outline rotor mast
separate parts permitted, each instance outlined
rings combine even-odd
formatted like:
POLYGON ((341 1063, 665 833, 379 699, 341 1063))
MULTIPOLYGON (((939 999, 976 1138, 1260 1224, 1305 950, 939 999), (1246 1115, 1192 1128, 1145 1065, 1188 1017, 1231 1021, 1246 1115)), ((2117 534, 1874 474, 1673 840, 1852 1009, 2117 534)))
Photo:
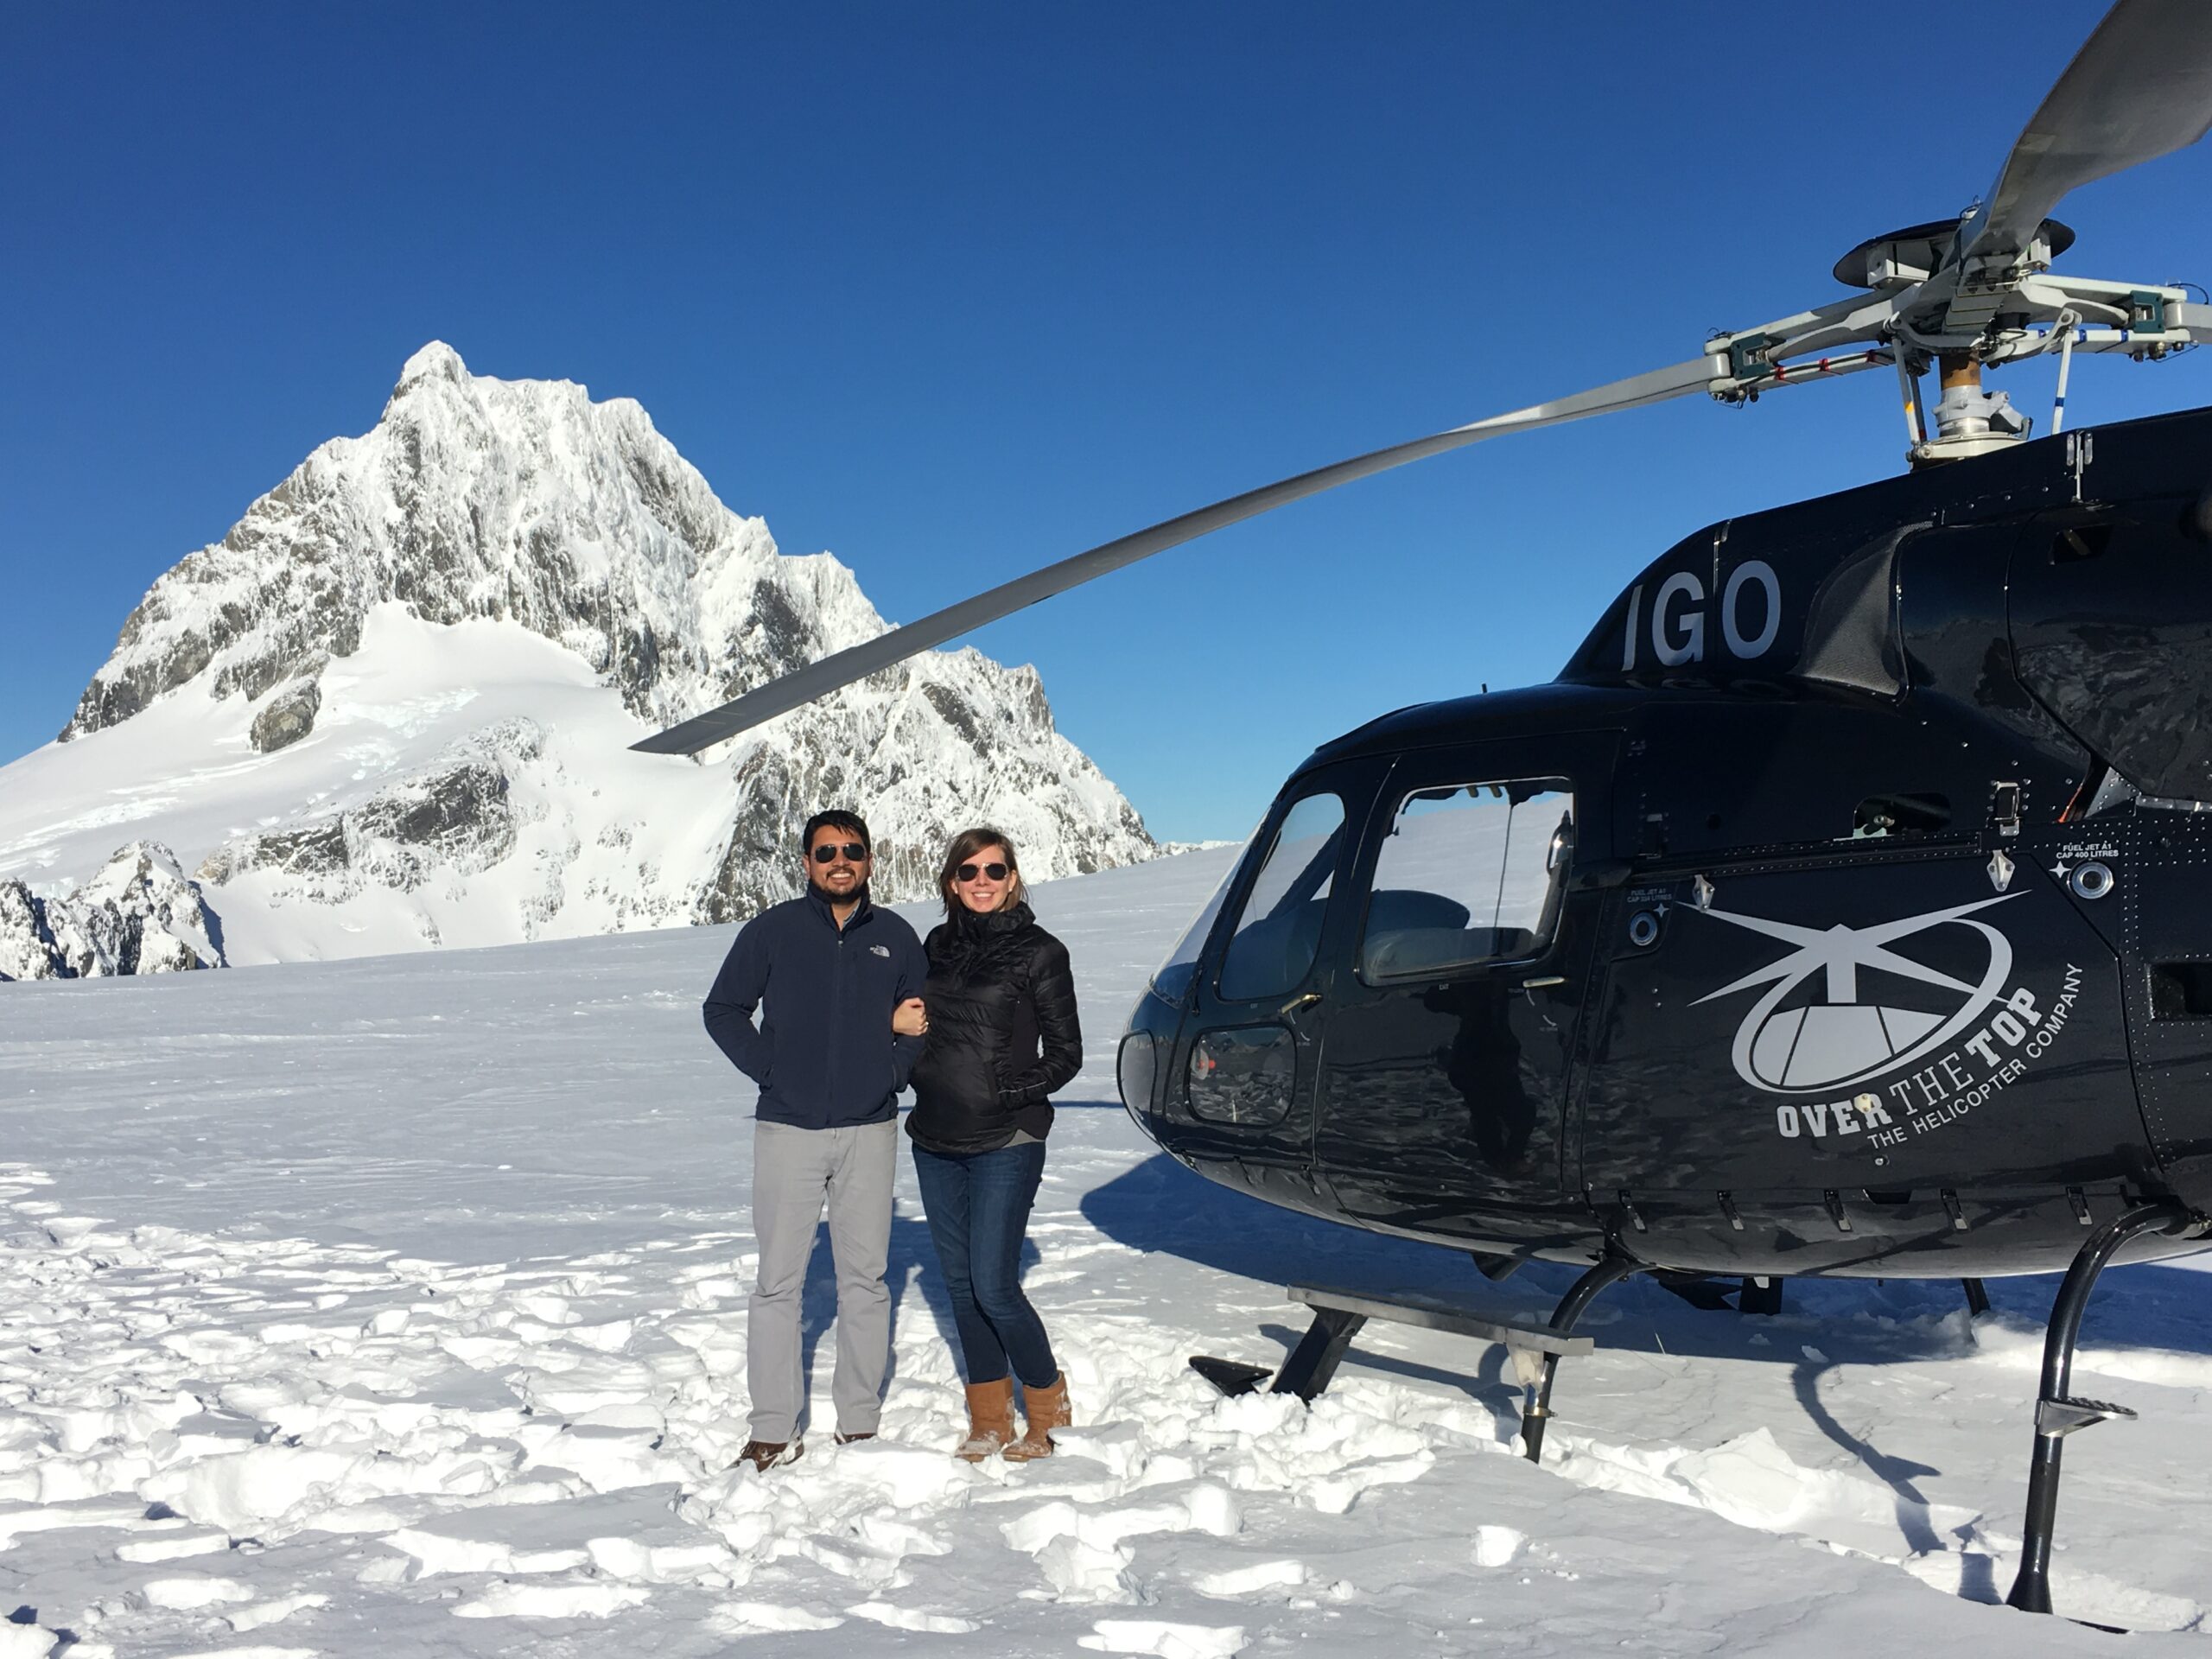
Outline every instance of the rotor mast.
POLYGON ((2012 409, 2007 393, 1983 390, 1981 362, 1970 352, 1943 352, 1937 356, 1940 394, 1934 408, 1936 433, 1913 448, 1909 460, 1916 467, 1987 453, 2025 439, 2032 422, 2012 409))

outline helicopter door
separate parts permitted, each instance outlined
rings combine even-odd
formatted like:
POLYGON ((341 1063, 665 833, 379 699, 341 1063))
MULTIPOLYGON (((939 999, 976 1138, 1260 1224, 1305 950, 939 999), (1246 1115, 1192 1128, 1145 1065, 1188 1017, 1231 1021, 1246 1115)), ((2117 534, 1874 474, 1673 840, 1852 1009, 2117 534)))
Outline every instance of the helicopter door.
POLYGON ((1182 1102, 1188 1121, 1181 1136, 1198 1154, 1235 1160, 1255 1187, 1277 1201, 1310 1209, 1316 1202, 1311 1178, 1312 1096, 1318 1009, 1326 988, 1323 937, 1380 765, 1332 768, 1300 779, 1256 839, 1267 849, 1230 897, 1234 921, 1220 932, 1215 970, 1203 975, 1194 990, 1182 1102))
POLYGON ((1559 1231, 1568 1065, 1592 936, 1585 914, 1603 895, 1568 891, 1592 785, 1609 769, 1615 739, 1602 734, 1475 746, 1402 760, 1376 809, 1371 858, 1363 860, 1355 906, 1362 918, 1332 994, 1317 1109, 1316 1160, 1346 1212, 1370 1224, 1491 1242, 1540 1242, 1559 1231))

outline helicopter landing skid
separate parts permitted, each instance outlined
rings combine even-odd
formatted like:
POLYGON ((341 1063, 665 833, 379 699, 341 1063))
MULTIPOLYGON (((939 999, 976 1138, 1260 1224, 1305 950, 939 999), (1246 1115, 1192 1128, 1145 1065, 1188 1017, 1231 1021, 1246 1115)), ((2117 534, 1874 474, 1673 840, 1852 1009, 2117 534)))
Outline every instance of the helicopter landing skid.
MULTIPOLYGON (((1554 1379, 1560 1357, 1591 1352, 1592 1339, 1571 1335, 1573 1327, 1598 1293, 1642 1268, 1622 1258, 1609 1258, 1587 1271, 1566 1294, 1547 1325, 1489 1318, 1441 1301, 1414 1295, 1389 1297, 1309 1286, 1288 1287, 1288 1298, 1314 1309, 1313 1323, 1274 1376, 1269 1393, 1294 1395, 1308 1403, 1326 1389, 1354 1337, 1372 1319, 1434 1329, 1503 1344, 1512 1357, 1516 1376, 1532 1392, 1521 1421, 1526 1457, 1539 1461, 1554 1379)), ((1188 1363, 1226 1396, 1253 1393, 1271 1376, 1268 1367, 1196 1355, 1188 1363)))
POLYGON ((2045 1613, 2052 1611, 2048 1579, 2064 1436, 2099 1422, 2136 1415, 2127 1408, 2069 1396, 2070 1369, 2084 1312, 2098 1277, 2123 1244, 2145 1233, 2173 1230, 2188 1221, 2187 1210, 2170 1200, 2137 1205, 2105 1224, 2086 1240, 2069 1270, 2056 1300, 2047 1331, 2019 1571, 2005 1601, 2014 1609, 2045 1613))

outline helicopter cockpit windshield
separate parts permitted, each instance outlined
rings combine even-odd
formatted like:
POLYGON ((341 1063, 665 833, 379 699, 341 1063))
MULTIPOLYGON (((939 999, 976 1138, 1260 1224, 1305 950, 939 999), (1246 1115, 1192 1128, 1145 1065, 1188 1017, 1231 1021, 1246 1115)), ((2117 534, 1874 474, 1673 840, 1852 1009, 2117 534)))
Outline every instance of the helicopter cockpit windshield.
POLYGON ((1266 861, 1255 879, 1225 951, 1219 982, 1220 995, 1231 1001, 1270 996, 1287 991, 1305 979, 1313 963, 1345 823, 1344 803, 1334 793, 1318 793, 1298 801, 1282 820, 1266 861))
MULTIPOLYGON (((1311 964, 1346 818, 1340 798, 1325 792, 1303 798, 1283 817, 1245 903, 1222 971, 1223 991, 1229 995, 1271 995, 1276 981, 1287 972, 1286 985, 1303 977, 1311 964)), ((1257 833, 1152 977, 1153 989, 1169 1002, 1179 1002, 1189 989, 1201 955, 1229 894, 1249 865, 1257 833)))

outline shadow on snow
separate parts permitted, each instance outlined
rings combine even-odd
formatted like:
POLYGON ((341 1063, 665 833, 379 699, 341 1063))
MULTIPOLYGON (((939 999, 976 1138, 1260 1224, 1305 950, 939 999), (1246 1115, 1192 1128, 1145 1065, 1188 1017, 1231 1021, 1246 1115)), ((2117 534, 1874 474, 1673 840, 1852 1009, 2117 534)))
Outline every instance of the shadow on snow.
MULTIPOLYGON (((1163 1153, 1085 1195, 1081 1211, 1103 1234, 1134 1249, 1166 1254, 1263 1285, 1303 1282, 1376 1294, 1415 1291, 1454 1300, 1492 1316, 1542 1324, 1580 1270, 1573 1265, 1531 1262, 1503 1282, 1485 1281, 1463 1250, 1383 1236, 1274 1206, 1193 1174, 1163 1153)), ((1957 1280, 1789 1279, 1783 1314, 1769 1318, 1698 1310, 1641 1276, 1605 1292, 1577 1327, 1605 1347, 1796 1365, 1806 1345, 1818 1345, 1821 1366, 1938 1360, 1970 1351, 1971 1336, 1957 1280)), ((2212 1356, 2212 1298, 2205 1274, 2168 1263, 2113 1268, 2101 1279, 2084 1326, 2082 1351, 2141 1346, 2212 1356)), ((2008 1329, 2041 1331, 2061 1275, 2044 1274, 1986 1281, 1995 1314, 2008 1329)), ((1503 1351, 1469 1343, 1469 1375, 1408 1365, 1357 1350, 1360 1364, 1398 1370, 1461 1385, 1497 1376, 1503 1351)), ((1293 1323, 1262 1328, 1287 1344, 1304 1328, 1304 1310, 1289 1306, 1293 1323)))

